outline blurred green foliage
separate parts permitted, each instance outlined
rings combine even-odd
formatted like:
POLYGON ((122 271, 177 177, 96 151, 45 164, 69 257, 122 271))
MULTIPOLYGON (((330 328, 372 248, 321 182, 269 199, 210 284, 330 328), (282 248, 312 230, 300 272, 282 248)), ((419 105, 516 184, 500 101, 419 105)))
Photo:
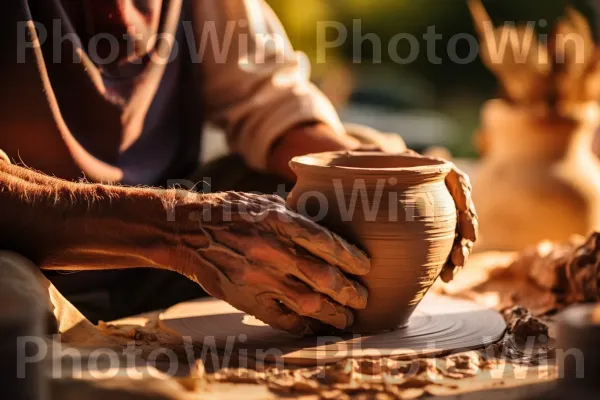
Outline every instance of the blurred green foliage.
MULTIPOLYGON (((307 53, 312 60, 316 60, 318 21, 333 21, 342 23, 349 32, 349 38, 342 47, 327 52, 327 59, 333 62, 345 62, 355 71, 364 70, 366 65, 370 74, 389 73, 390 69, 405 78, 406 85, 413 84, 411 75, 426 83, 422 89, 435 99, 432 107, 455 119, 461 128, 460 139, 453 150, 461 155, 474 155, 470 142, 471 133, 477 125, 479 108, 482 102, 496 94, 496 81, 479 60, 466 64, 454 63, 448 55, 448 41, 456 34, 465 34, 475 35, 466 0, 267 0, 282 20, 294 45, 299 49, 307 53), (393 62, 387 55, 386 46, 393 37, 400 33, 407 33, 415 36, 419 42, 420 50, 417 59, 410 64, 402 65, 393 62), (355 63, 356 41, 350 40, 355 35, 373 33, 380 37, 383 47, 381 64, 373 62, 373 45, 368 41, 364 41, 361 48, 362 63, 355 63), (435 43, 435 54, 441 59, 440 63, 431 63, 423 36, 432 25, 443 38, 435 43), (358 31, 356 21, 360 21, 360 31, 358 31)), ((541 19, 547 21, 547 29, 551 28, 553 21, 562 14, 568 0, 484 0, 485 5, 496 24, 508 21, 534 21, 538 26, 541 19)), ((595 0, 572 0, 571 4, 578 8, 595 24, 591 3, 595 0)), ((471 48, 465 39, 456 44, 456 54, 466 58, 471 48)), ((398 54, 402 56, 410 52, 410 44, 405 40, 398 45, 398 54)), ((330 65, 313 65, 317 76, 324 74, 330 65)))

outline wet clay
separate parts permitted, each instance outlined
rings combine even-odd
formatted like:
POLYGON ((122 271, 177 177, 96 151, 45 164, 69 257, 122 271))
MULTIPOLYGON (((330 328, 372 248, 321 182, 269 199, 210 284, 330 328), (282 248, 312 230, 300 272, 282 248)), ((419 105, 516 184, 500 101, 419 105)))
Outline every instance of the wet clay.
POLYGON ((512 363, 529 366, 535 366, 547 363, 555 348, 554 340, 550 339, 549 334, 549 328, 542 320, 537 318, 527 309, 521 306, 515 306, 504 311, 503 315, 507 324, 507 330, 503 338, 499 342, 492 345, 485 350, 486 355, 511 361, 512 363))
POLYGON ((548 337, 548 327, 537 318, 533 316, 529 310, 521 306, 516 306, 511 309, 505 310, 503 314, 508 326, 508 333, 513 334, 515 338, 524 342, 529 338, 533 338, 537 339, 543 336, 548 337))
POLYGON ((445 160, 424 157, 411 153, 394 154, 345 152, 334 152, 309 155, 293 159, 290 165, 298 177, 296 185, 288 197, 287 203, 295 210, 316 220, 365 250, 371 259, 371 272, 360 279, 369 291, 367 307, 357 312, 351 331, 365 333, 380 332, 404 326, 422 298, 441 273, 445 280, 450 280, 457 269, 463 266, 476 238, 477 219, 470 195, 470 185, 467 177, 445 160))

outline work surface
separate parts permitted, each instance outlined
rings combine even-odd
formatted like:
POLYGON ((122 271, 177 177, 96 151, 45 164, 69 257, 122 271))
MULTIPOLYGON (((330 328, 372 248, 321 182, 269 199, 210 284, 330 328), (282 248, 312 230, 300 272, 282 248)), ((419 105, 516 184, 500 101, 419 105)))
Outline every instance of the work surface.
MULTIPOLYGON (((283 397, 336 399, 350 397, 377 398, 417 398, 435 396, 442 398, 481 399, 531 398, 552 388, 557 375, 555 361, 550 357, 553 333, 553 319, 544 318, 550 329, 547 336, 528 347, 517 346, 510 334, 498 344, 480 350, 460 352, 439 358, 415 358, 411 360, 383 359, 346 359, 327 366, 305 367, 259 363, 239 352, 216 351, 216 346, 208 341, 198 346, 169 334, 158 327, 159 312, 99 325, 100 330, 107 335, 107 342, 95 348, 74 347, 83 357, 83 372, 73 368, 71 362, 62 362, 61 374, 57 374, 57 362, 53 362, 52 398, 59 399, 194 399, 201 398, 212 399, 265 399, 283 397)), ((500 310, 521 303, 537 314, 544 314, 553 303, 544 292, 505 272, 515 255, 507 253, 483 253, 475 256, 456 281, 449 285, 437 283, 432 290, 438 293, 470 299, 500 310)), ((54 354, 58 354, 60 348, 55 345, 54 354)))

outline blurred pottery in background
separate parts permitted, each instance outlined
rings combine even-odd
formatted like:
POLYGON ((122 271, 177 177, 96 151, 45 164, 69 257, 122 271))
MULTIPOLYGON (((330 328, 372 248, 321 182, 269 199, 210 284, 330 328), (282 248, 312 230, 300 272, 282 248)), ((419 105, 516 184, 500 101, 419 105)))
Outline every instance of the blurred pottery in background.
POLYGON ((592 149, 595 134, 599 124, 598 100, 600 96, 600 47, 596 47, 588 19, 575 8, 567 5, 562 16, 555 21, 548 34, 541 40, 532 24, 493 24, 481 0, 469 0, 468 4, 480 39, 482 60, 498 79, 503 100, 492 100, 482 108, 482 130, 476 137, 476 141, 484 156, 481 168, 477 171, 473 197, 479 211, 481 224, 481 239, 477 249, 518 250, 544 240, 566 241, 573 234, 587 234, 600 226, 600 180, 598 160, 592 149), (495 50, 498 42, 504 37, 529 41, 528 51, 522 52, 515 46, 508 46, 507 51, 500 54, 495 50), (565 38, 578 38, 578 46, 565 46, 565 38))
POLYGON ((288 203, 291 207, 325 225, 363 248, 371 258, 371 272, 360 279, 370 291, 367 308, 358 312, 352 331, 368 333, 390 330, 405 325, 416 307, 439 275, 452 250, 457 228, 457 212, 454 200, 444 181, 453 166, 450 162, 406 154, 334 152, 303 156, 292 159, 291 166, 298 177, 296 185, 288 197, 288 203))
POLYGON ((485 137, 486 151, 473 183, 473 199, 477 207, 481 226, 481 238, 476 249, 518 250, 545 240, 567 241, 572 234, 585 235, 600 227, 600 167, 598 159, 592 150, 592 143, 600 122, 600 109, 596 103, 581 104, 570 118, 546 113, 537 115, 528 109, 513 105, 503 100, 491 100, 485 104, 482 110, 482 133, 485 137))

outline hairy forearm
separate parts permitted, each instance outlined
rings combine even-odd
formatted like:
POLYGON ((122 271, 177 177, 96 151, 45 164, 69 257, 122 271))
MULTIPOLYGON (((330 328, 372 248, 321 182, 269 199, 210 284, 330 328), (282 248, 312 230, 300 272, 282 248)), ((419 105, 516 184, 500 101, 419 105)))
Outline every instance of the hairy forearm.
POLYGON ((269 171, 279 175, 291 181, 295 181, 295 176, 289 167, 289 163, 292 158, 306 154, 331 151, 354 150, 360 146, 359 141, 349 136, 338 136, 328 125, 321 123, 312 123, 296 127, 285 134, 276 142, 271 151, 267 164, 269 171))
POLYGON ((42 268, 67 270, 127 268, 145 266, 161 268, 170 268, 177 250, 176 223, 168 219, 169 208, 175 204, 176 194, 172 191, 121 187, 95 184, 74 183, 52 178, 36 172, 0 161, 0 247, 18 252, 29 258, 42 268))

